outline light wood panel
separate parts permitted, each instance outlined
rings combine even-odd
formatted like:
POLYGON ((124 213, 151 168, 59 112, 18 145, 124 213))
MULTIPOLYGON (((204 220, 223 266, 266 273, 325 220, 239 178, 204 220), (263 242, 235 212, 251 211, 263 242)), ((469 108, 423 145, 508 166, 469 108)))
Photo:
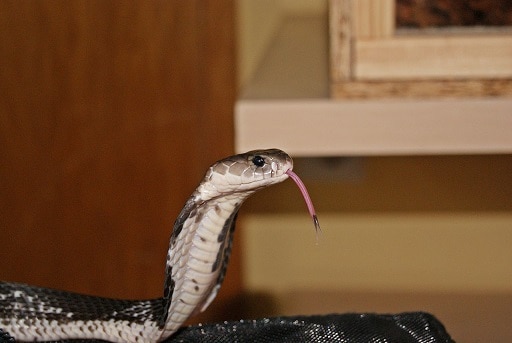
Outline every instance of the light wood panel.
MULTIPOLYGON (((232 108, 235 94, 233 19, 233 1, 154 1, 117 2, 72 0, 68 1, 1 1, 0 6, 0 200, 1 231, 3 247, 0 251, 0 278, 105 296, 134 298, 159 296, 162 292, 165 255, 174 219, 212 161, 233 153, 233 138, 232 108)), ((226 281, 227 297, 239 292, 240 279, 236 255, 226 281)))
POLYGON ((377 97, 462 97, 511 96, 509 91, 512 75, 512 52, 511 48, 512 32, 509 28, 449 28, 425 30, 395 30, 395 2, 391 0, 330 0, 329 4, 331 97, 341 99, 360 97, 364 98, 377 97), (475 87, 463 85, 462 80, 479 85, 475 87), (393 89, 399 89, 398 95, 393 89), (411 85, 404 85, 405 81, 411 85))
POLYGON ((510 153, 512 149, 512 136, 508 133, 512 123, 510 112, 512 99, 451 99, 447 100, 389 99, 338 101, 301 99, 292 101, 282 100, 245 100, 237 103, 236 112, 236 150, 243 151, 263 145, 277 146, 296 156, 401 155, 436 154, 477 154, 510 153))
POLYGON ((477 98, 490 97, 495 99, 499 96, 512 97, 512 80, 502 79, 440 80, 432 80, 424 79, 413 81, 408 80, 394 81, 377 81, 373 80, 365 81, 339 82, 331 85, 331 95, 336 98, 351 99, 370 99, 380 98, 409 99, 432 99, 441 97, 449 101, 455 98, 477 98))
POLYGON ((389 14, 394 14, 396 4, 395 0, 359 0, 350 2, 353 19, 352 24, 352 33, 353 37, 367 39, 378 39, 389 38, 394 34, 395 28, 395 23, 394 16, 389 14))
POLYGON ((504 79, 512 77, 512 35, 494 34, 487 34, 456 36, 441 33, 406 36, 398 36, 391 39, 374 40, 370 39, 357 39, 353 45, 355 59, 353 63, 354 69, 353 73, 356 80, 401 80, 462 78, 466 79, 491 78, 500 78, 504 79))

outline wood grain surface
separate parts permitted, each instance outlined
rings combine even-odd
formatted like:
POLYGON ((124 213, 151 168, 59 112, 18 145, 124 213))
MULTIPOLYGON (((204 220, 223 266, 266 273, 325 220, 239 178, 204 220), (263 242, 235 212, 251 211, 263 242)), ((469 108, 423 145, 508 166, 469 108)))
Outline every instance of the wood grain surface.
MULTIPOLYGON (((0 251, 0 279, 28 283, 110 297, 133 298, 158 297, 162 294, 165 256, 174 219, 210 164, 233 152, 233 107, 235 92, 234 47, 234 6, 232 1, 151 1, 117 2, 72 0, 68 1, 0 1, 0 224, 3 247, 0 251)), ((221 298, 233 296, 242 287, 235 255, 221 298)))

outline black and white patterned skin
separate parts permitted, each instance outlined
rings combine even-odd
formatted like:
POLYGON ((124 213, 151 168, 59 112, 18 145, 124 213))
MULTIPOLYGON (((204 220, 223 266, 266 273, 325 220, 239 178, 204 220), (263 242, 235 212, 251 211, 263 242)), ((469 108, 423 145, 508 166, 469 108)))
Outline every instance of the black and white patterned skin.
POLYGON ((231 249, 232 236, 238 211, 243 202, 253 193, 270 185, 284 181, 289 176, 285 173, 293 168, 292 159, 283 151, 275 149, 253 151, 229 157, 217 162, 210 167, 201 183, 188 200, 175 222, 167 256, 164 294, 162 298, 146 300, 121 300, 90 296, 15 283, 0 282, 0 331, 7 333, 19 341, 53 341, 77 339, 99 339, 114 342, 160 342, 171 336, 191 315, 205 310, 217 294, 224 277, 231 249))

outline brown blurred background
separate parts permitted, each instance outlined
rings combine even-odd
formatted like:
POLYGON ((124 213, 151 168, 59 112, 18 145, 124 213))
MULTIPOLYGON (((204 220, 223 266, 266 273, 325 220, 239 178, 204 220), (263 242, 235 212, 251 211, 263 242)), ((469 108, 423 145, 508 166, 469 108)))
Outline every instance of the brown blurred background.
MULTIPOLYGON (((0 251, 0 279, 27 283, 104 296, 134 298, 157 297, 162 294, 165 255, 174 219, 210 164, 233 152, 233 104, 235 96, 234 11, 233 1, 93 1, 72 0, 68 1, 0 1, 0 207, 2 247, 0 251)), ((220 297, 225 299, 235 296, 241 287, 236 257, 220 297)))

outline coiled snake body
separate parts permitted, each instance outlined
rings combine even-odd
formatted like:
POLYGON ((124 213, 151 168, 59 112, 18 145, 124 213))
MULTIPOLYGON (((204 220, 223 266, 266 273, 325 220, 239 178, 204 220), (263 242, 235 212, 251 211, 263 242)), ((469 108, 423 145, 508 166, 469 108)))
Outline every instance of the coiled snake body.
POLYGON ((229 157, 217 162, 210 167, 203 180, 188 200, 175 222, 166 261, 166 278, 163 298, 147 300, 121 300, 90 296, 8 282, 0 282, 0 329, 9 334, 19 341, 41 341, 79 339, 99 339, 115 342, 160 342, 173 334, 190 316, 207 308, 218 292, 224 277, 231 249, 232 234, 238 210, 245 199, 258 190, 282 181, 291 176, 301 188, 316 225, 318 225, 311 203, 302 183, 292 171, 293 165, 292 159, 283 151, 276 149, 249 152, 229 157))

